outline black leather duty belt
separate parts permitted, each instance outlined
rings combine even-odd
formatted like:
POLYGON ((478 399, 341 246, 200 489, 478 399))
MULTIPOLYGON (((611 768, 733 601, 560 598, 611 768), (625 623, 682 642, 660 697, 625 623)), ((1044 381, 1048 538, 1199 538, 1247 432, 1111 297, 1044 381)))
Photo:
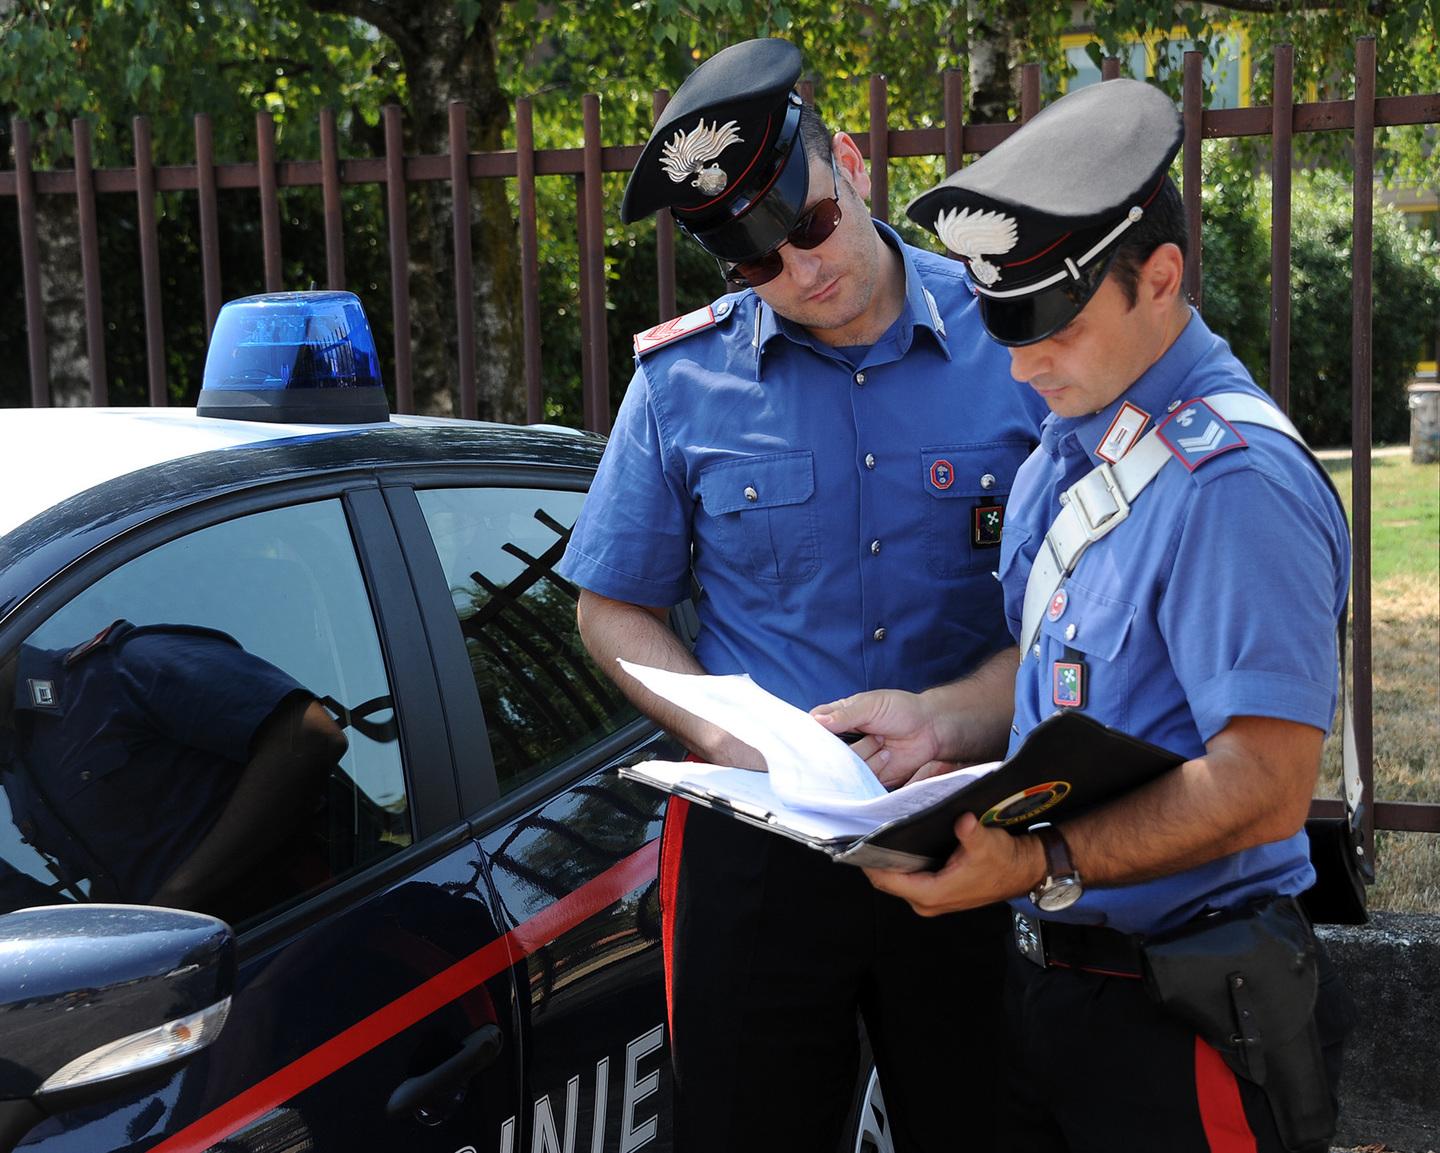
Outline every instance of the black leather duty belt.
POLYGON ((1031 917, 1017 910, 1012 910, 1015 943, 1020 955, 1039 967, 1072 968, 1105 975, 1139 978, 1142 974, 1140 937, 1097 926, 1076 925, 1031 917))

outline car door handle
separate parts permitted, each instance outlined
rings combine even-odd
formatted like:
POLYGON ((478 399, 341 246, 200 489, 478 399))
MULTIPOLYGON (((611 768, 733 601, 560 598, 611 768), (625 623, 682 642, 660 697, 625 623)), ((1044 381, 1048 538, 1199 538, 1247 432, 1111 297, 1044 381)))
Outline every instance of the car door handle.
POLYGON ((487 1024, 467 1037, 459 1052, 427 1072, 406 1079, 391 1094, 386 1107, 387 1117, 394 1119, 408 1116, 427 1104, 446 1097, 461 1087, 468 1079, 491 1065, 503 1049, 503 1035, 496 1024, 487 1024))

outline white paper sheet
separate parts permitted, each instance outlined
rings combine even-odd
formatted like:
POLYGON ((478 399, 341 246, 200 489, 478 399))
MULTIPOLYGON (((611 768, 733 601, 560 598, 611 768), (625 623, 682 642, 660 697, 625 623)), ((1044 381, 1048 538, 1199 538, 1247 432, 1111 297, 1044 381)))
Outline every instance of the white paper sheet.
POLYGON ((747 675, 712 676, 675 673, 619 660, 625 671, 658 695, 725 730, 756 749, 765 757, 774 794, 793 805, 831 804, 880 796, 886 790, 866 764, 844 743, 807 713, 763 690, 747 675))
POLYGON ((683 782, 763 815, 767 814, 799 832, 816 837, 861 836, 886 823, 918 812, 995 768, 999 762, 976 766, 910 784, 889 793, 854 751, 805 712, 771 695, 746 676, 707 676, 680 674, 620 661, 622 667, 654 693, 725 729, 766 756, 768 774, 691 762, 647 762, 634 768, 663 786, 683 782))

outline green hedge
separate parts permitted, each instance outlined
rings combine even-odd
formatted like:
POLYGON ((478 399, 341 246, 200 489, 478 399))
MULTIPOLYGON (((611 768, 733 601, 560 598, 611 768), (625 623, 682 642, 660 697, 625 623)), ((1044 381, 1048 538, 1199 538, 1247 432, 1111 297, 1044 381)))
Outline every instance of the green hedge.
MULTIPOLYGON (((1332 172, 1296 174, 1292 198, 1290 414, 1313 446, 1349 445, 1351 441, 1351 192, 1349 182, 1332 172)), ((1261 385, 1268 388, 1270 283, 1270 182, 1219 171, 1205 188, 1203 239, 1204 314, 1212 327, 1224 336, 1261 385)), ((1406 441, 1409 418, 1405 389, 1440 309, 1440 246, 1406 227, 1401 212, 1377 203, 1374 214, 1372 360, 1372 433, 1374 442, 1406 441)))
MULTIPOLYGON (((1350 444, 1351 403, 1351 194, 1348 179, 1332 172, 1301 173, 1293 179, 1290 411, 1302 433, 1316 447, 1350 444)), ((1270 317, 1270 188, 1268 178, 1255 178, 1248 159, 1207 146, 1203 215, 1203 309, 1207 322, 1225 338, 1262 387, 1268 387, 1270 317)), ((1407 385, 1440 308, 1440 246, 1406 227, 1401 213, 1377 203, 1374 216, 1372 363, 1373 385, 1372 425, 1375 442, 1402 442, 1408 439, 1407 385)), ((611 390, 617 404, 630 375, 630 334, 653 323, 655 300, 653 227, 646 223, 612 231, 608 296, 611 390)), ((579 421, 579 326, 559 324, 546 327, 546 377, 554 417, 579 421)), ((695 308, 723 290, 715 265, 688 237, 676 235, 678 310, 695 308)), ((543 282, 549 311, 564 303, 547 297, 563 294, 563 277, 543 282)))

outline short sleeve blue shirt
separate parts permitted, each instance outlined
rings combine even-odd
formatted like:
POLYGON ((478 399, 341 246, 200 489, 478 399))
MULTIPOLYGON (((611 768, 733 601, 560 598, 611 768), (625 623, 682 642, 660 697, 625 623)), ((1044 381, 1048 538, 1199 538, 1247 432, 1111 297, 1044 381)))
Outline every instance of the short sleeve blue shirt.
MULTIPOLYGON (((1344 514, 1316 463, 1286 435, 1253 424, 1237 424, 1241 445, 1217 453, 1190 469, 1173 459, 1138 496, 1128 520, 1089 547, 1042 619, 1037 644, 1025 654, 1018 674, 1012 752, 1035 725, 1083 690, 1082 710, 1106 724, 1190 758, 1203 754, 1206 742, 1238 715, 1279 718, 1329 730, 1337 697, 1336 628, 1348 592, 1349 540, 1344 514)), ((1222 340, 1194 314, 1178 340, 1126 393, 1101 412, 1080 418, 1047 418, 1040 447, 1019 471, 1005 528, 1000 569, 1010 630, 1018 638, 1026 582, 1037 551, 1059 508, 1059 494, 1102 461, 1096 451, 1126 404, 1146 415, 1148 429, 1185 402, 1223 391, 1263 396, 1222 340)), ((1184 922, 1203 910, 1230 907, 1260 893, 1297 894, 1314 881, 1303 830, 1287 840, 1255 847, 1173 876, 1129 886, 1091 889, 1057 919, 1106 924, 1125 932, 1153 932, 1184 922)))
POLYGON ((889 331, 854 362, 782 318, 752 292, 722 297, 711 306, 714 323, 641 355, 599 470, 559 571, 576 583, 611 599, 667 607, 690 596, 692 575, 699 585, 697 658, 712 674, 748 673, 768 690, 802 708, 877 686, 921 689, 953 678, 1009 643, 996 580, 999 535, 1015 472, 1036 443, 1045 406, 1010 377, 1008 355, 984 335, 973 295, 959 263, 903 245, 891 230, 875 225, 903 257, 907 290, 903 312, 889 331))
POLYGON ((120 621, 94 640, 70 652, 22 647, 16 687, 16 710, 24 716, 23 775, 6 774, 15 816, 32 824, 41 845, 79 875, 107 874, 122 900, 144 902, 196 847, 221 814, 249 757, 255 732, 287 696, 307 691, 286 673, 249 653, 226 634, 194 626, 134 626, 120 621))

